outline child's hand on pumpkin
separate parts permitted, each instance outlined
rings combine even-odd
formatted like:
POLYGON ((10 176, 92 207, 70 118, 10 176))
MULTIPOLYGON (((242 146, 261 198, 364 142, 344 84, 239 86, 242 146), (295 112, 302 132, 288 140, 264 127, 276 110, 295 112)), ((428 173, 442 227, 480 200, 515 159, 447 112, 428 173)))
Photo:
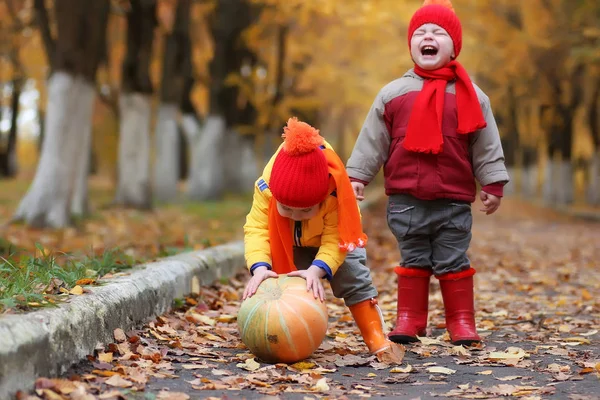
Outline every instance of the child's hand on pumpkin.
POLYGON ((484 212, 488 215, 493 214, 500 206, 501 198, 494 195, 488 193, 482 190, 480 193, 480 198, 485 208, 479 210, 484 212))
POLYGON ((307 270, 299 270, 288 273, 288 276, 298 276, 304 278, 307 282, 307 291, 313 290, 312 291, 315 299, 319 299, 323 302, 325 298, 324 289, 321 280, 325 275, 326 273, 323 269, 315 265, 311 265, 307 270))
POLYGON ((279 276, 274 271, 270 270, 265 266, 262 266, 257 268, 253 271, 253 275, 246 287, 243 294, 243 300, 253 296, 256 292, 260 284, 265 280, 269 278, 276 278, 279 276))

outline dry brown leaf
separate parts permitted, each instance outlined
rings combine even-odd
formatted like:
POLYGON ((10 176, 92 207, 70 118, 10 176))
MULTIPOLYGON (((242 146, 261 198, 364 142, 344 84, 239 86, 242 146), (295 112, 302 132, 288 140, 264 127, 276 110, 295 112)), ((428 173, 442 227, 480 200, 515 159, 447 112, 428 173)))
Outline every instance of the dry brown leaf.
POLYGON ((114 337, 117 342, 126 342, 127 340, 127 339, 126 335, 122 329, 118 328, 114 330, 114 337))
POLYGON ((122 388, 127 388, 133 386, 133 383, 129 381, 124 379, 119 375, 114 375, 105 381, 105 385, 106 384, 110 386, 122 388))

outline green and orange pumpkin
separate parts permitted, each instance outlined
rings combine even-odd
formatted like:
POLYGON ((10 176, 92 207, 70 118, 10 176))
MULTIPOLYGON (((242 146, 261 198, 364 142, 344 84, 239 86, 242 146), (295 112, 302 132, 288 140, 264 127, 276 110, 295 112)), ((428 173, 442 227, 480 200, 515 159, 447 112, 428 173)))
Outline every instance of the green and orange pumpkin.
POLYGON ((306 290, 306 282, 303 278, 281 275, 277 278, 270 278, 262 282, 254 295, 243 302, 240 307, 237 318, 240 335, 242 340, 249 350, 263 362, 272 363, 293 363, 309 357, 321 344, 326 334, 328 321, 327 309, 324 303, 314 297, 312 293, 306 290))

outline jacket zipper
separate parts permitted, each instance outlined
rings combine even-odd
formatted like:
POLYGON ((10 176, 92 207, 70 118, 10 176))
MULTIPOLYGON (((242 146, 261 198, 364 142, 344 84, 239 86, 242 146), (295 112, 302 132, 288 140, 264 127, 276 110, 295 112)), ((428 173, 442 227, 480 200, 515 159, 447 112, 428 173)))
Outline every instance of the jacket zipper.
POLYGON ((295 245, 299 247, 301 246, 301 242, 300 241, 302 234, 302 221, 295 221, 294 231, 294 235, 295 245))

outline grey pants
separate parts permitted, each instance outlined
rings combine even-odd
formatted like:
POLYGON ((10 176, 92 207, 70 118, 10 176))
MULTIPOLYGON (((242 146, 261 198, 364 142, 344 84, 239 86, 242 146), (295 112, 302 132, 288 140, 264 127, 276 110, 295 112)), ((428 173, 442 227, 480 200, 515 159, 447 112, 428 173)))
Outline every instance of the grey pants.
MULTIPOLYGON (((330 281, 331 288, 335 297, 344 299, 346 306, 351 306, 358 303, 372 298, 377 297, 378 293, 372 283, 370 271, 366 264, 367 258, 365 248, 358 248, 348 254, 345 260, 334 275, 330 281)), ((309 247, 294 247, 294 263, 298 269, 308 269, 314 260, 319 248, 309 247)))
POLYGON ((471 240, 472 216, 470 203, 444 199, 425 201, 409 195, 391 195, 389 199, 387 213, 388 226, 398 241, 402 261, 400 266, 426 268, 431 269, 436 276, 452 272, 456 272, 467 269, 471 263, 466 255, 471 240))

